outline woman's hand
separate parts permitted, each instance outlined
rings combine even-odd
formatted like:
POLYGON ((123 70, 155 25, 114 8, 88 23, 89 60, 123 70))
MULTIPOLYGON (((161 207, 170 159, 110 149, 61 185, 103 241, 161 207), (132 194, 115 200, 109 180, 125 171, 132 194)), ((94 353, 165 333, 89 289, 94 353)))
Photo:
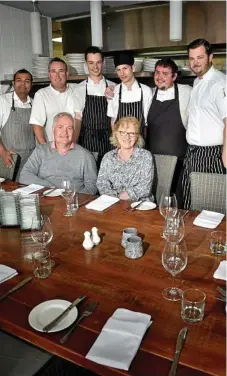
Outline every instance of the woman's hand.
POLYGON ((127 192, 121 192, 119 195, 120 200, 129 200, 129 197, 127 192))

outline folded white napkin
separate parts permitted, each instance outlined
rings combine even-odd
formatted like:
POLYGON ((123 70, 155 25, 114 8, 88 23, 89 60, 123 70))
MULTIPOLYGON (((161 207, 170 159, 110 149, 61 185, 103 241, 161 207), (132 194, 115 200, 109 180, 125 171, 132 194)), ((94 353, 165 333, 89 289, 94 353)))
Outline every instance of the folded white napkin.
POLYGON ((14 192, 24 194, 29 194, 37 191, 43 188, 44 188, 44 186, 36 184, 30 184, 30 185, 23 187, 17 189, 12 192, 14 192))
POLYGON ((19 273, 14 269, 4 265, 0 264, 0 283, 2 283, 7 280, 13 277, 19 273))
POLYGON ((106 195, 101 195, 100 197, 94 200, 85 206, 87 209, 91 209, 99 211, 102 211, 106 209, 114 204, 119 201, 119 198, 115 197, 113 197, 106 195))
POLYGON ((219 213, 211 211, 203 210, 202 211, 195 219, 193 223, 194 225, 202 227, 214 229, 215 228, 219 225, 224 217, 224 214, 219 213))
POLYGON ((227 261, 223 260, 225 261, 221 261, 218 267, 213 276, 216 279, 221 279, 227 281, 227 261))
POLYGON ((151 316, 147 314, 132 311, 125 309, 117 309, 109 320, 105 324, 99 336, 86 356, 86 358, 95 362, 101 364, 125 370, 128 370, 131 363, 139 347, 143 337, 147 329, 151 324, 151 316))

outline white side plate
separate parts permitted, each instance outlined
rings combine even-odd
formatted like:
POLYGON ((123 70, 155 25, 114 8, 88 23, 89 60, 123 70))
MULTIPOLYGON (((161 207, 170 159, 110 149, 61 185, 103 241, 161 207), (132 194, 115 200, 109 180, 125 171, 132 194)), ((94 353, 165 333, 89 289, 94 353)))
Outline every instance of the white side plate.
POLYGON ((52 189, 49 189, 45 191, 44 190, 43 195, 49 197, 54 197, 61 196, 61 191, 62 193, 63 189, 55 189, 53 192, 52 189))
MULTIPOLYGON (((28 317, 28 320, 31 327, 38 331, 43 332, 43 328, 52 321, 58 316, 66 309, 67 309, 71 302, 65 300, 56 299, 52 300, 46 301, 40 304, 33 308, 28 317)), ((49 332, 55 332, 60 331, 66 328, 72 324, 76 319, 78 315, 78 311, 76 307, 73 307, 68 313, 57 325, 52 328, 49 332)))
MULTIPOLYGON (((141 205, 136 208, 136 210, 142 210, 142 211, 155 209, 156 208, 156 204, 152 202, 148 201, 144 201, 146 202, 142 202, 141 205)), ((134 208, 138 203, 139 205, 139 201, 137 202, 135 202, 131 204, 131 208, 134 208)))

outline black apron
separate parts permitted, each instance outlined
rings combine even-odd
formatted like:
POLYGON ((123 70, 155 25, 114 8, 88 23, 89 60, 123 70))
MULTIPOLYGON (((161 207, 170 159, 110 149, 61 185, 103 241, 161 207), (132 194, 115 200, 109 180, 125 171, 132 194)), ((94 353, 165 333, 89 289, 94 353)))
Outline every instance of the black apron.
MULTIPOLYGON (((111 133, 111 118, 107 116, 107 107, 108 103, 106 98, 103 96, 88 95, 87 88, 88 79, 86 82, 86 89, 85 106, 83 112, 81 127, 81 130, 78 143, 85 148, 92 152, 97 152, 99 157, 99 161, 108 151, 113 150, 109 140, 111 133)), ((106 87, 108 86, 106 80, 106 87)))
POLYGON ((12 104, 10 113, 7 121, 1 131, 1 139, 4 146, 7 150, 14 150, 20 157, 20 161, 19 166, 17 165, 18 169, 16 172, 16 180, 20 179, 19 178, 20 172, 23 166, 26 162, 28 158, 31 154, 35 147, 35 138, 33 128, 29 123, 31 112, 31 108, 21 108, 15 107, 14 101, 14 97, 12 95, 12 104))
POLYGON ((175 98, 171 100, 167 100, 162 102, 157 99, 158 88, 156 88, 155 94, 153 98, 151 106, 149 110, 147 120, 148 124, 147 137, 147 146, 148 150, 155 154, 170 155, 174 155, 179 158, 183 159, 186 152, 187 145, 186 138, 186 131, 181 118, 179 103, 179 94, 177 84, 174 85, 175 93, 175 98))
POLYGON ((140 84, 138 81, 138 85, 141 90, 141 97, 140 101, 126 103, 121 101, 122 97, 122 84, 120 84, 119 95, 119 101, 118 112, 117 117, 115 122, 116 122, 123 117, 130 116, 130 117, 134 117, 140 122, 141 126, 141 132, 142 136, 144 133, 145 121, 144 117, 143 104, 143 92, 140 84))

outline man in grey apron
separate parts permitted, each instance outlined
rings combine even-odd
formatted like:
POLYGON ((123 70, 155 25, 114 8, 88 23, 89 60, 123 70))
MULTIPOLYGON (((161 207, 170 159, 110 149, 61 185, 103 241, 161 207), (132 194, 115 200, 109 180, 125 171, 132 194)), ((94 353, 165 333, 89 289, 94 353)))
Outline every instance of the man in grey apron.
POLYGON ((1 131, 0 148, 0 156, 3 160, 6 166, 10 168, 14 164, 11 155, 15 153, 19 155, 19 164, 15 173, 15 179, 18 180, 21 169, 34 149, 35 147, 35 139, 32 127, 29 123, 32 103, 31 104, 31 99, 28 95, 31 89, 32 83, 32 75, 27 70, 23 69, 16 72, 13 79, 14 91, 0 96, 0 127, 1 131))

